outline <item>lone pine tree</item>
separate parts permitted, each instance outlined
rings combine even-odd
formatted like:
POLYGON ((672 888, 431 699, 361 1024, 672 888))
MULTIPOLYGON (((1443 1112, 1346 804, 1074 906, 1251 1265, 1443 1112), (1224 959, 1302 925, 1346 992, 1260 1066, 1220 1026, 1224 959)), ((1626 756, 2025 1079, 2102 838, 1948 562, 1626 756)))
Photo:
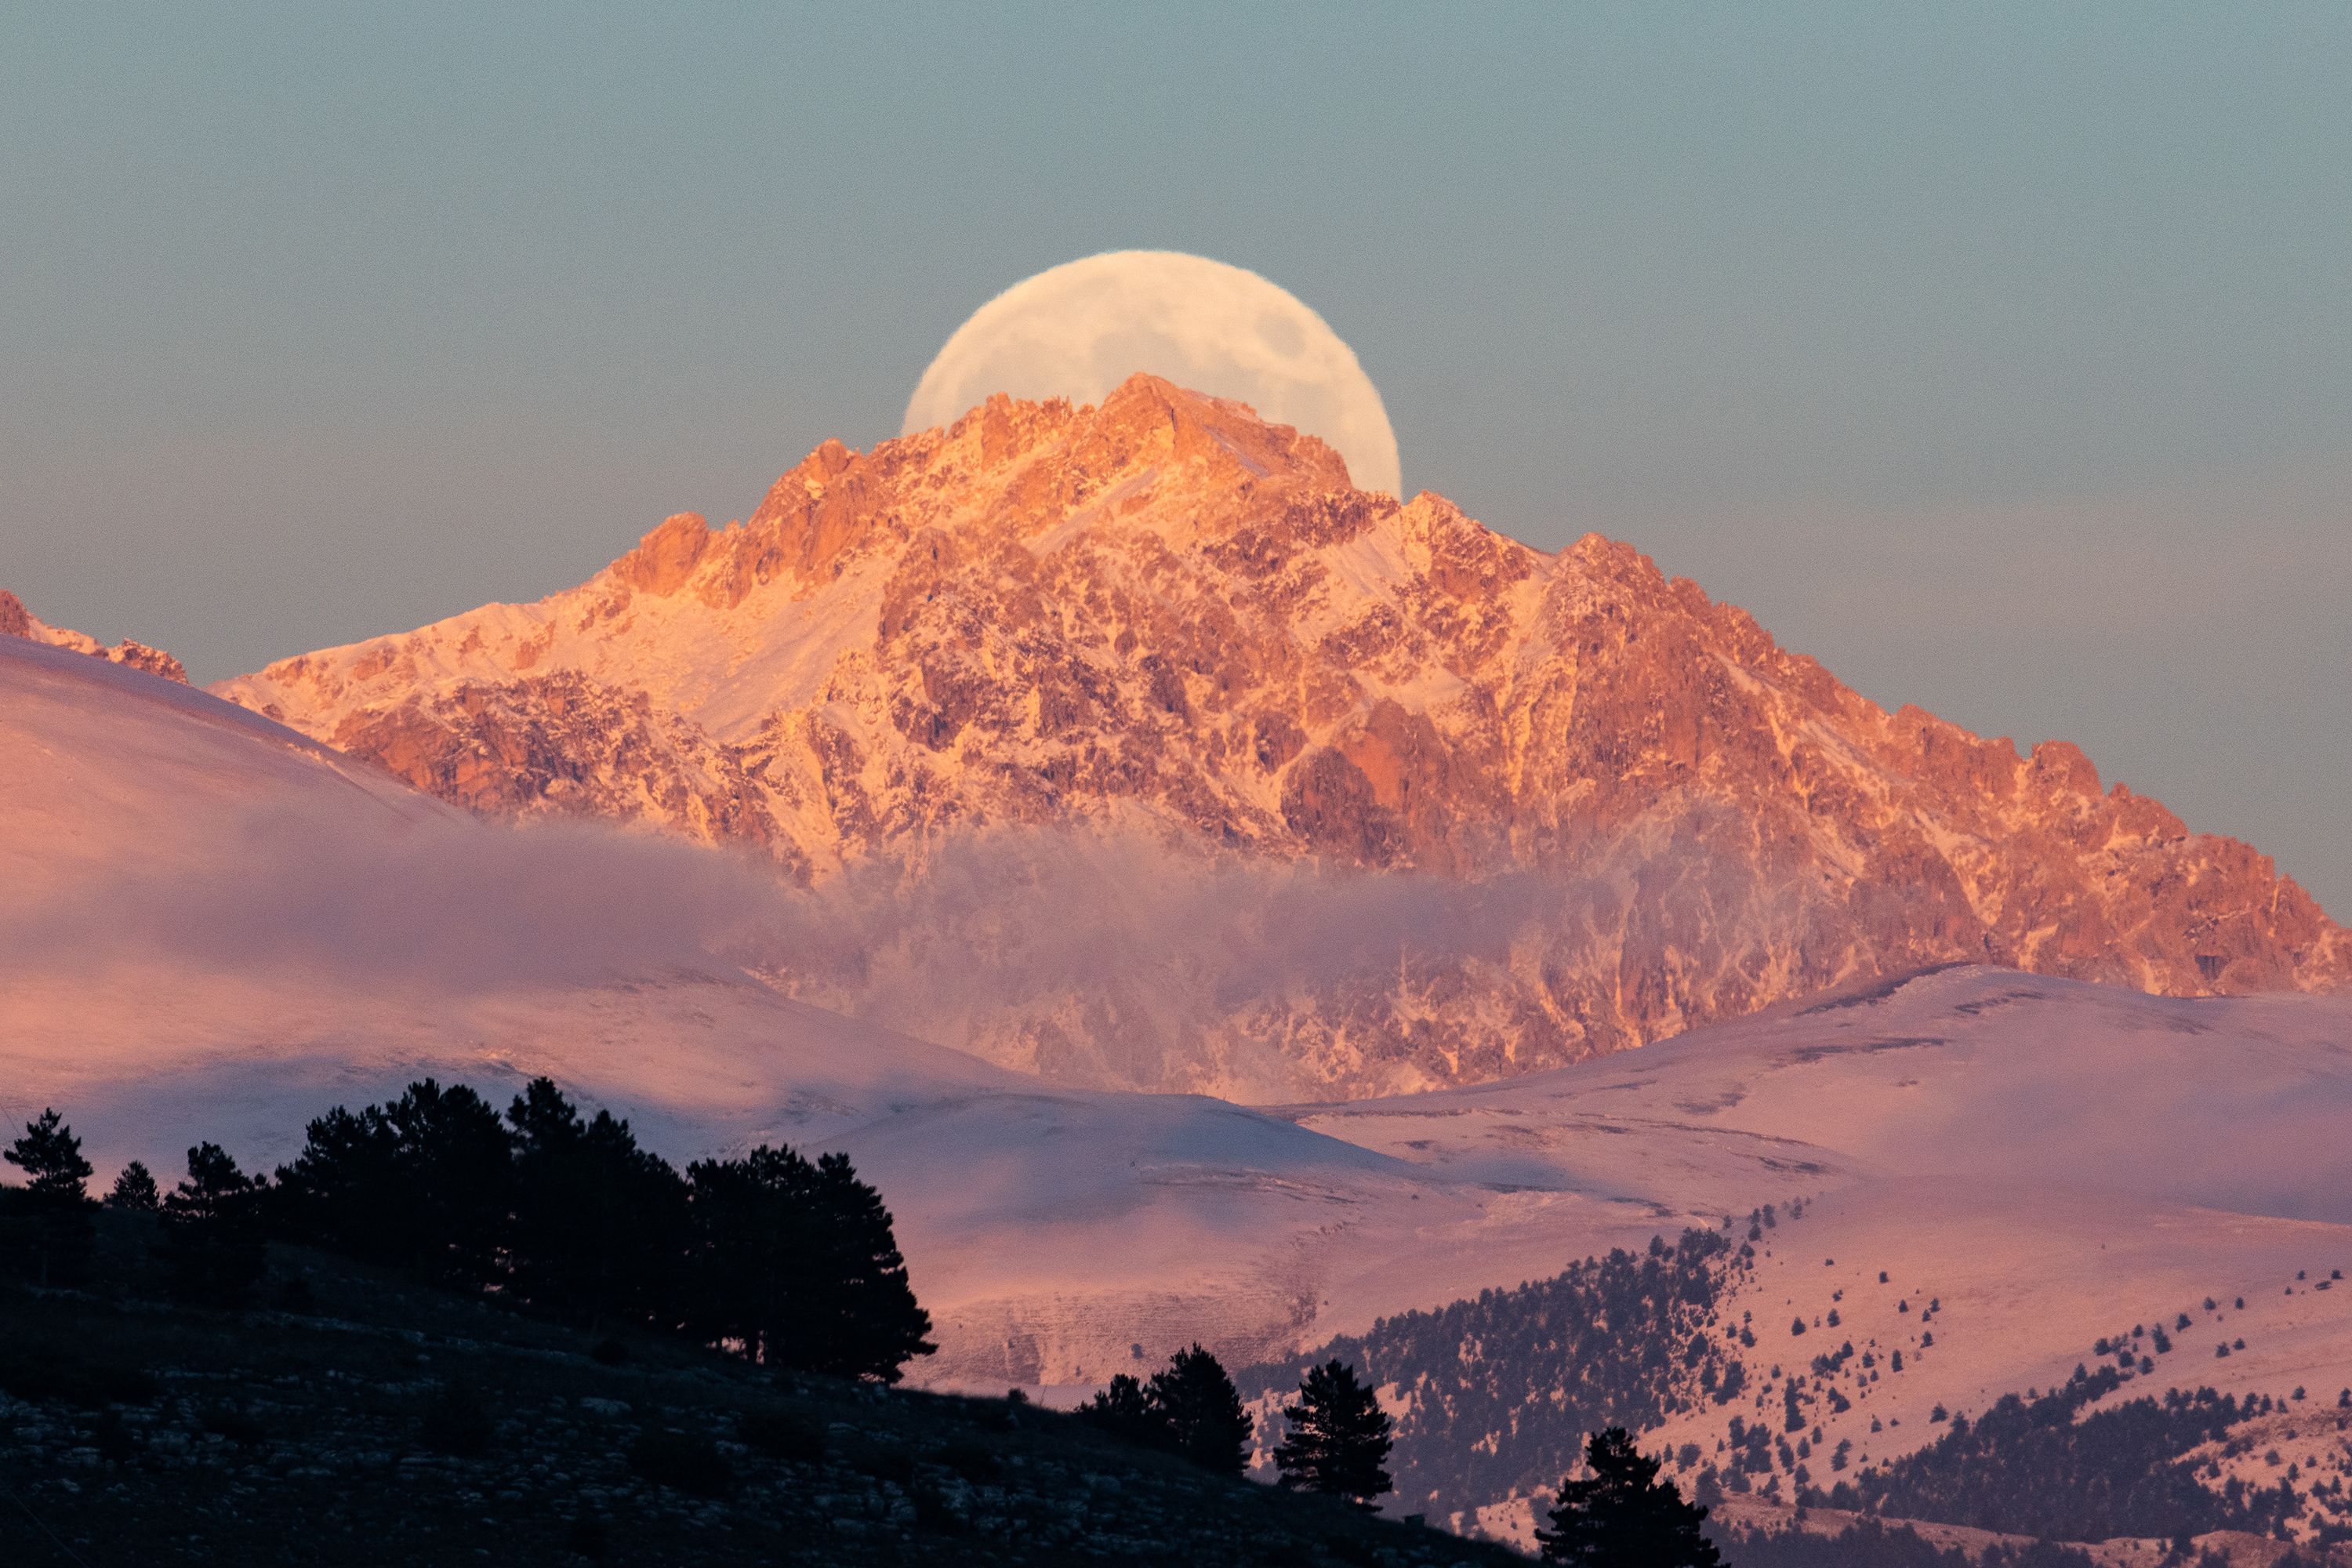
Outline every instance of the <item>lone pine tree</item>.
POLYGON ((143 1162, 135 1159, 129 1162, 120 1173, 105 1203, 109 1207, 133 1212, 154 1213, 160 1205, 160 1192, 152 1174, 143 1162))
POLYGON ((1394 1485, 1384 1466, 1392 1445, 1391 1418, 1380 1407, 1375 1391, 1359 1382, 1353 1370, 1336 1358, 1308 1371, 1300 1384, 1298 1404, 1283 1407, 1288 1431, 1275 1453, 1281 1486, 1340 1497, 1368 1510, 1394 1485))
POLYGON ((1153 1374, 1147 1395, 1167 1426, 1170 1440, 1176 1451, 1212 1472, 1239 1478, 1247 1468, 1254 1422, 1244 1409, 1234 1384, 1217 1359, 1196 1342, 1187 1350, 1177 1352, 1165 1371, 1153 1374))
POLYGON ((1586 1457, 1590 1479, 1563 1480, 1549 1527, 1536 1530, 1542 1560, 1606 1568, 1718 1568, 1722 1558, 1700 1530, 1708 1510, 1685 1502, 1673 1482, 1658 1479, 1660 1461, 1641 1456, 1625 1429, 1613 1426, 1590 1436, 1586 1457))
POLYGON ((25 1125, 26 1130, 0 1156, 25 1172, 26 1186, 6 1194, 8 1251, 20 1251, 31 1267, 27 1270, 43 1284, 76 1275, 90 1251, 92 1230, 86 1185, 93 1168, 81 1153, 79 1142, 54 1108, 25 1125))

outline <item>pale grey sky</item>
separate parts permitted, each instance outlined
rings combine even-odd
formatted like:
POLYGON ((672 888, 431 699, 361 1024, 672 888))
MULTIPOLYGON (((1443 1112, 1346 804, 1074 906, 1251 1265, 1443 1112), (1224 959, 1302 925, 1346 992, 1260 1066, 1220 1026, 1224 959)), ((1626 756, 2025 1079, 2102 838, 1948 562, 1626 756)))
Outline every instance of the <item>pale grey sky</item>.
POLYGON ((921 368, 966 313, 1024 275, 1106 247, 1182 248, 1252 268, 1300 295, 1349 339, 1388 401, 1410 487, 1437 488, 1496 527, 1550 548, 1591 528, 1633 541, 1883 702, 1916 701, 1986 732, 2078 740, 2105 773, 2270 851, 2342 915, 2352 915, 2352 8, 2312 6, 1665 7, 1056 7, 775 9, 6 5, 0 28, 0 580, 51 620, 173 648, 201 678, 579 581, 670 510, 742 516, 773 476, 828 435, 863 447, 888 435, 921 368))

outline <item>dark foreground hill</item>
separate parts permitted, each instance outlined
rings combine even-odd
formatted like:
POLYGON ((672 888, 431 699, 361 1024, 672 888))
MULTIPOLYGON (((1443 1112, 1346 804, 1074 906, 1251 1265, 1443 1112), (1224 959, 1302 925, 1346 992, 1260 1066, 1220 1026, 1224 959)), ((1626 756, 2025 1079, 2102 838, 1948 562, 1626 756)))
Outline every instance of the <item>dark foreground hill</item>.
POLYGON ((1175 1458, 1125 1445, 1034 1406, 803 1378, 787 1380, 662 1341, 610 1339, 414 1287, 320 1254, 277 1248, 258 1308, 232 1313, 176 1306, 135 1288, 142 1220, 110 1213, 101 1219, 101 1288, 89 1292, 0 1290, 0 1557, 12 1565, 455 1563, 1055 1563, 1447 1564, 1521 1562, 1502 1549, 1359 1514, 1337 1504, 1216 1478, 1175 1458))

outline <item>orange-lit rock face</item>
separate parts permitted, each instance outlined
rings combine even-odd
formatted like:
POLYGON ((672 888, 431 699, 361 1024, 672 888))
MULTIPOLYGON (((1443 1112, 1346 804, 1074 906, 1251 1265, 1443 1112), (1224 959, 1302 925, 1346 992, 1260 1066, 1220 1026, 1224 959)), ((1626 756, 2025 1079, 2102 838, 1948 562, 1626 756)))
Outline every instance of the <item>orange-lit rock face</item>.
POLYGON ((285 661, 219 691, 489 814, 583 813, 650 821, 706 839, 753 845, 816 887, 865 861, 925 858, 966 831, 1019 826, 1146 832, 1194 863, 1302 861, 1538 889, 1507 938, 1465 951, 1436 934, 1344 975, 1220 1004, 1209 981, 1120 1001, 1118 981, 958 1023, 956 1043, 1076 1078, 1230 1089, 1244 1045, 1292 1064, 1295 1087, 1341 1092, 1476 1080, 1650 1039, 1858 974, 1967 958, 2184 994, 2337 984, 2352 971, 2352 942, 2263 857, 2099 780, 2078 749, 2052 742, 2027 757, 1911 708, 1889 714, 1627 546, 1591 535, 1555 556, 1520 546, 1426 493, 1405 504, 1352 489, 1330 450, 1239 407, 1138 376, 1096 409, 994 399, 951 426, 855 454, 829 441, 779 480, 748 522, 715 531, 682 514, 591 582, 530 606, 489 606, 415 633, 285 661), (1120 1030, 1202 1035, 1209 1047, 1160 1039, 1140 1068, 1114 1066, 1103 1038, 1120 1030))
POLYGON ((178 658, 166 652, 127 638, 110 648, 81 632, 49 626, 32 616, 15 594, 0 589, 0 636, 11 636, 77 651, 186 685, 186 672, 178 658))

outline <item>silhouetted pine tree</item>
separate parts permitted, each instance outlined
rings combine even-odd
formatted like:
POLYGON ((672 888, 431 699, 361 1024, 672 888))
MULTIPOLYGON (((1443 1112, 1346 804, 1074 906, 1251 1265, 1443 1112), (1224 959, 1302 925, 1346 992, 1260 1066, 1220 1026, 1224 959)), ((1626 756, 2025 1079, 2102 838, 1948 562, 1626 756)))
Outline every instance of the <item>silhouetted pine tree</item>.
POLYGON ((1213 1472, 1239 1478, 1247 1468, 1254 1422, 1245 1412, 1232 1382, 1218 1359, 1196 1342, 1189 1350, 1177 1352, 1168 1369, 1153 1375, 1146 1396, 1176 1451, 1213 1472))
POLYGON ((688 1168, 692 1257, 685 1313, 689 1330, 708 1342, 736 1344, 751 1359, 779 1367, 895 1383, 906 1360, 936 1349, 925 1340, 930 1322, 912 1293, 887 1209, 873 1188, 858 1180, 845 1154, 824 1154, 814 1165, 792 1150, 762 1146, 739 1160, 696 1162, 688 1168))
POLYGON ((499 1276, 515 1201, 513 1157, 506 1130, 494 1109, 463 1085, 445 1089, 430 1078, 412 1085, 397 1100, 354 1114, 340 1107, 310 1124, 305 1149, 291 1166, 280 1168, 275 1208, 289 1232, 335 1250, 413 1269, 436 1281, 478 1289, 499 1276))
POLYGON ((27 1185, 5 1193, 7 1250, 22 1258, 26 1273, 43 1284, 78 1279, 88 1260, 93 1236, 86 1183, 93 1169, 80 1152, 80 1143, 55 1109, 26 1124, 26 1133, 0 1153, 0 1158, 24 1171, 27 1185))
POLYGON ((814 1171, 795 1152, 761 1147, 741 1159, 701 1161, 688 1164, 690 1258, 683 1310, 689 1332, 709 1342, 733 1345, 754 1362, 783 1363, 784 1343, 802 1332, 803 1283, 814 1242, 811 1194, 814 1171))
POLYGON ((585 1121, 552 1081, 541 1077, 514 1100, 508 1111, 515 1159, 515 1206, 509 1285, 520 1300, 581 1320, 610 1315, 637 1321, 656 1321, 675 1293, 687 1236, 687 1185, 667 1163, 638 1147, 627 1122, 603 1110, 585 1121))
POLYGON ((824 1219, 824 1267, 819 1275, 818 1349, 807 1363, 810 1370, 896 1384, 906 1361, 938 1350, 927 1338, 932 1323, 913 1293, 903 1258, 896 1245, 892 1218, 875 1187, 859 1180, 846 1153, 822 1154, 817 1163, 819 1208, 824 1219))
POLYGON ((207 1142, 188 1151, 187 1175, 160 1204, 165 1226, 164 1255, 181 1295, 217 1306, 240 1303, 260 1275, 266 1248, 259 1209, 264 1189, 262 1181, 242 1174, 234 1160, 217 1146, 207 1142))
POLYGON ((1625 1429, 1612 1426, 1590 1437, 1586 1458, 1591 1478, 1563 1480, 1557 1503, 1549 1515, 1551 1528, 1536 1531, 1543 1561, 1585 1564, 1591 1568, 1718 1568, 1720 1553, 1700 1531, 1708 1510, 1685 1502, 1672 1481, 1658 1479, 1659 1461, 1641 1456, 1625 1429))
POLYGON ((1131 1374, 1114 1374, 1108 1386, 1074 1412, 1080 1420, 1129 1442, 1165 1447, 1170 1440, 1167 1423, 1140 1382, 1131 1374))
POLYGON ((1377 1497, 1393 1489, 1385 1464, 1391 1446, 1391 1419, 1380 1407, 1374 1389, 1360 1384, 1352 1368, 1335 1359, 1308 1371, 1299 1385, 1299 1404, 1283 1407, 1288 1429, 1276 1454, 1281 1486, 1343 1498, 1369 1510, 1377 1497))
POLYGON ((105 1203, 110 1207, 126 1211, 153 1213, 159 1208, 160 1192, 152 1173, 142 1162, 131 1160, 120 1173, 105 1203))

